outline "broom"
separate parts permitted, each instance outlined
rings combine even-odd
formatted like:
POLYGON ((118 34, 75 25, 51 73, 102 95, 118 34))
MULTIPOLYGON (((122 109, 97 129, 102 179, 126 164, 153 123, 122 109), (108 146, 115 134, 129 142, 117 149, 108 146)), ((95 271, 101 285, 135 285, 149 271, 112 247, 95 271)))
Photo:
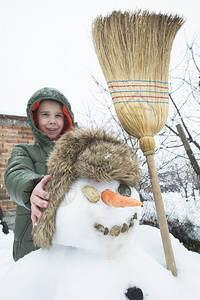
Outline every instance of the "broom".
POLYGON ((166 261, 167 267, 175 277, 177 273, 165 212, 154 159, 155 149, 155 145, 154 136, 162 129, 166 122, 168 114, 168 78, 170 55, 173 41, 177 32, 185 21, 178 16, 159 14, 139 10, 133 13, 116 11, 105 17, 100 16, 95 19, 92 31, 94 47, 101 67, 107 82, 117 115, 123 127, 127 133, 139 139, 140 147, 146 157, 152 186, 162 240, 166 261))

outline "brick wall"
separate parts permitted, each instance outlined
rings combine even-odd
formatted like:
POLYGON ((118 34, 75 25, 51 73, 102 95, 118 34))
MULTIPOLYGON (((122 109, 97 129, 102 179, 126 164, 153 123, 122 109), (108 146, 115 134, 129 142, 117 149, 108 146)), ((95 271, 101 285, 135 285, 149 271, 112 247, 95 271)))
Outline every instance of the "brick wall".
POLYGON ((34 142, 34 138, 33 136, 26 117, 6 115, 0 114, 0 205, 3 212, 12 211, 16 210, 16 205, 8 195, 5 188, 4 179, 4 174, 7 166, 7 162, 12 150, 13 146, 17 144, 29 144, 34 142))

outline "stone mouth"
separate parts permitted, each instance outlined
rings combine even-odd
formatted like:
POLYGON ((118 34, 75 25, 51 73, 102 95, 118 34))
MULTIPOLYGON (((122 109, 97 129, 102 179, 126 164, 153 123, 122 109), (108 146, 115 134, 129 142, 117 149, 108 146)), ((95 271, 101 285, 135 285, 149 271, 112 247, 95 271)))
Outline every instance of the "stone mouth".
POLYGON ((112 228, 105 227, 104 225, 97 223, 94 224, 94 228, 99 232, 100 232, 104 235, 109 235, 117 237, 118 236, 121 234, 128 232, 134 225, 134 220, 137 220, 138 218, 137 213, 135 213, 131 218, 128 223, 123 223, 123 225, 116 225, 112 226, 112 228))

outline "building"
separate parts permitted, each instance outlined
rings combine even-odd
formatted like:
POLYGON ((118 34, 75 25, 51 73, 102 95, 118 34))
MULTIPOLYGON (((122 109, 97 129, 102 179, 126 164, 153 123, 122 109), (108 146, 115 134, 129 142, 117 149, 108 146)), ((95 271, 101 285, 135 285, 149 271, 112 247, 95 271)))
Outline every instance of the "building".
POLYGON ((4 181, 4 174, 7 167, 7 163, 11 153, 13 146, 17 144, 29 144, 34 142, 34 138, 31 130, 28 124, 26 117, 20 116, 14 116, 10 115, 0 114, 0 207, 4 214, 6 219, 15 214, 16 205, 6 192, 4 181))

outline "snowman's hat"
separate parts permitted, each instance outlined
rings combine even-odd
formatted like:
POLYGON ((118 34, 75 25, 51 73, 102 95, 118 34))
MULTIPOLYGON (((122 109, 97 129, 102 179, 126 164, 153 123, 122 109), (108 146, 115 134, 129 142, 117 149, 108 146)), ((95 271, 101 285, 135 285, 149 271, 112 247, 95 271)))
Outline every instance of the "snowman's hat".
POLYGON ((62 136, 56 143, 54 151, 51 154, 47 162, 48 170, 48 174, 52 175, 52 180, 47 184, 46 189, 51 195, 49 202, 48 208, 44 211, 43 216, 34 230, 34 240, 35 244, 41 247, 48 248, 51 244, 53 234, 55 230, 55 218, 57 209, 65 195, 69 190, 72 183, 79 177, 91 179, 98 182, 105 182, 113 180, 117 180, 127 184, 130 186, 137 188, 141 174, 138 162, 131 148, 121 140, 110 134, 98 129, 85 129, 75 128, 62 136))

